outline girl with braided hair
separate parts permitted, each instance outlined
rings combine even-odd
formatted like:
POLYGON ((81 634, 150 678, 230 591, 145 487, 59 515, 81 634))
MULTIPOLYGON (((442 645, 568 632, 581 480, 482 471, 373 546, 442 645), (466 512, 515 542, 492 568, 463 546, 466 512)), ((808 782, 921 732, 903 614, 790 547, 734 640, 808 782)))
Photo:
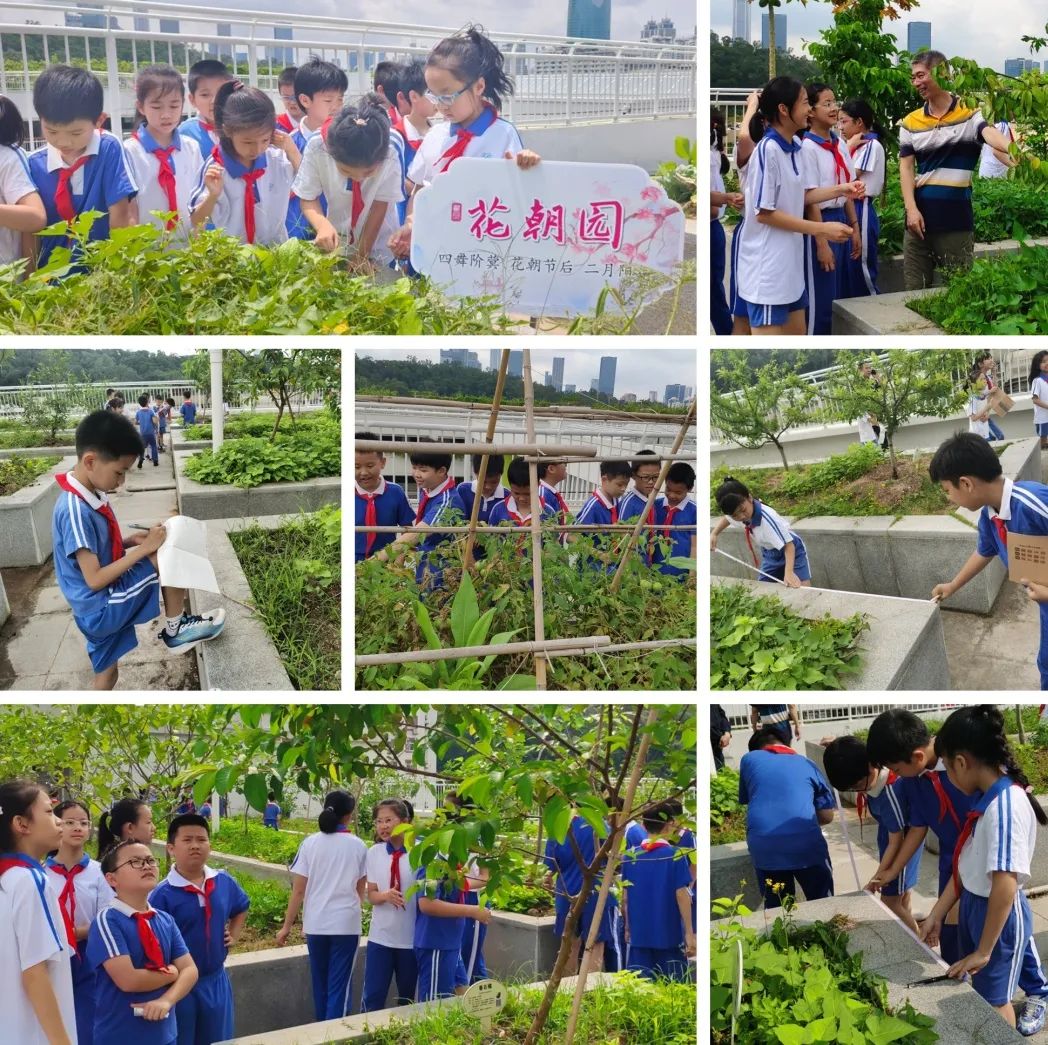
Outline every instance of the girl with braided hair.
POLYGON ((962 958, 951 966, 947 975, 958 978, 970 973, 975 989, 1026 1037, 1042 1030, 1048 1008, 1048 986, 1033 939, 1032 914, 1022 886, 1029 880, 1037 825, 1048 823, 1048 818, 1035 797, 1007 742, 1002 713, 993 705, 964 706, 951 714, 935 739, 935 752, 944 761, 950 781, 967 795, 981 794, 969 812, 954 851, 952 877, 927 919, 921 925, 921 937, 934 946, 947 912, 959 901, 959 941, 962 958), (1028 998, 1017 1022, 1011 1000, 1021 981, 1028 998))

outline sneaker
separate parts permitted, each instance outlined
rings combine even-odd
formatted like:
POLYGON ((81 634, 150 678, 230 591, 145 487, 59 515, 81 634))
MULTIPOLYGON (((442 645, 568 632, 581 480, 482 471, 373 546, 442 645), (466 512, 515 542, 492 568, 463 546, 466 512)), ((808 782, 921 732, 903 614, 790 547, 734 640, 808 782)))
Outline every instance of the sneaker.
POLYGON ((137 467, 140 469, 143 467, 143 460, 140 460, 137 467))
POLYGON ((225 612, 222 608, 199 615, 183 614, 175 635, 170 635, 165 627, 158 636, 170 650, 180 653, 187 652, 201 642, 212 639, 219 635, 224 628, 225 612))
POLYGON ((153 461, 154 467, 158 467, 159 465, 158 459, 153 461))
POLYGON ((1036 1034, 1044 1028, 1048 1011, 1048 997, 1027 997, 1023 1009, 1017 1019, 1017 1028, 1022 1036, 1031 1036, 1036 1034))

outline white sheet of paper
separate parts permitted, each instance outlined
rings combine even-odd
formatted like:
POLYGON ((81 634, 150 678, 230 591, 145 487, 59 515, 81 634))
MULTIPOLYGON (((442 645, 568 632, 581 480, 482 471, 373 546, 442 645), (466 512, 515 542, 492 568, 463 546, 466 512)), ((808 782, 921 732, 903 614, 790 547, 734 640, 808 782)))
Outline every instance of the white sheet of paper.
POLYGON ((213 567, 207 555, 206 525, 203 521, 181 515, 177 515, 165 521, 167 537, 158 551, 158 564, 161 584, 165 586, 209 591, 218 594, 220 590, 213 567))

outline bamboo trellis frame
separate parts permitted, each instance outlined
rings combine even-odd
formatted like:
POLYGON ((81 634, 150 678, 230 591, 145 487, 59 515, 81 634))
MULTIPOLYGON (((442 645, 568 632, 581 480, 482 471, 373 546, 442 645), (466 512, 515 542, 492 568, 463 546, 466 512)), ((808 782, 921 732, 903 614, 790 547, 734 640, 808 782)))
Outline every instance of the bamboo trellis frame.
MULTIPOLYGON (((450 400, 362 396, 357 401, 419 406, 449 406, 490 411, 485 441, 481 443, 417 442, 398 440, 355 440, 355 451, 366 452, 480 454, 482 475, 490 455, 520 455, 528 464, 531 490, 539 491, 537 463, 594 462, 599 450, 593 446, 538 444, 535 440, 535 416, 580 417, 593 420, 649 420, 680 425, 671 451, 644 455, 647 460, 663 462, 659 477, 636 524, 542 524, 541 509, 531 511, 529 530, 532 540, 532 587, 535 641, 527 641, 355 656, 357 667, 402 663, 421 663, 478 656, 529 653, 533 656, 537 690, 546 690, 546 667, 550 658, 697 645, 697 637, 612 644, 609 635, 546 640, 544 633, 544 606, 541 558, 543 529, 564 532, 622 532, 631 535, 610 589, 617 592, 627 559, 642 529, 697 531, 697 525, 657 526, 644 522, 672 462, 696 460, 696 455, 679 452, 688 429, 696 423, 694 401, 682 419, 672 416, 613 410, 594 411, 535 407, 530 349, 523 349, 525 407, 501 403, 509 361, 509 349, 501 353, 496 389, 491 404, 466 403, 450 400), (525 413, 526 443, 493 443, 499 412, 525 413)), ((436 533, 467 534, 464 568, 470 569, 476 534, 491 533, 520 537, 515 528, 478 525, 482 485, 478 482, 468 525, 426 527, 436 533)), ((403 533, 416 527, 406 526, 355 526, 355 533, 403 533)))

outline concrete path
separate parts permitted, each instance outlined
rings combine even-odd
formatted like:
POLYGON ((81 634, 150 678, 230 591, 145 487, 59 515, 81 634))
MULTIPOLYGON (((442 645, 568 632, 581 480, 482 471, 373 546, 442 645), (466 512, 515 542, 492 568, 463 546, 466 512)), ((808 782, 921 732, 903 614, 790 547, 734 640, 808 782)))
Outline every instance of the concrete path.
MULTIPOLYGON (((85 642, 56 583, 51 559, 43 566, 19 569, 4 569, 3 578, 11 605, 11 616, 0 632, 0 690, 90 690, 94 676, 85 648, 85 642)), ((117 689, 143 691, 194 690, 199 687, 195 656, 172 654, 156 637, 160 627, 159 620, 137 627, 138 647, 121 660, 117 689)), ((113 508, 126 536, 134 535, 131 523, 151 524, 178 513, 171 452, 160 455, 158 468, 147 458, 141 470, 133 468, 121 490, 112 496, 113 508)))

